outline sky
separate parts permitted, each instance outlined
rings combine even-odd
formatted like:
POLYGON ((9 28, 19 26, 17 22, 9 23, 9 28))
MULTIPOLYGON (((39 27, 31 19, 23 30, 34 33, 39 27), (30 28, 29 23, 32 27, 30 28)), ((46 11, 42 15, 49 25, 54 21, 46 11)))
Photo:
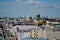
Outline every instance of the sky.
POLYGON ((0 0, 0 17, 22 17, 28 15, 29 16, 33 16, 33 17, 38 14, 40 14, 42 16, 55 17, 60 17, 60 0, 0 0))

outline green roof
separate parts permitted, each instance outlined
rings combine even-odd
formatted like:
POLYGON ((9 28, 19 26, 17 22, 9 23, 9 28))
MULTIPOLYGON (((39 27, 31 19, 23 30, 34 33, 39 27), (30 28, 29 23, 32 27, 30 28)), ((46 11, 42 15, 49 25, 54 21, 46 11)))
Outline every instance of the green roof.
POLYGON ((51 24, 54 25, 60 25, 60 24, 51 24))
POLYGON ((60 24, 52 24, 52 26, 60 26, 60 24))

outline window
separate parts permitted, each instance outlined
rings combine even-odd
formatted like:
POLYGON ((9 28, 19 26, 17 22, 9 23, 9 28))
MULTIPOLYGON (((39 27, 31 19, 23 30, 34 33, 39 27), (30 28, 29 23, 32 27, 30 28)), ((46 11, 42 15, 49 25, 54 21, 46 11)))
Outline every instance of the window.
POLYGON ((2 36, 2 33, 0 33, 0 36, 2 36))
POLYGON ((0 40, 2 40, 1 38, 0 40))
POLYGON ((35 33, 34 34, 35 36, 35 33))

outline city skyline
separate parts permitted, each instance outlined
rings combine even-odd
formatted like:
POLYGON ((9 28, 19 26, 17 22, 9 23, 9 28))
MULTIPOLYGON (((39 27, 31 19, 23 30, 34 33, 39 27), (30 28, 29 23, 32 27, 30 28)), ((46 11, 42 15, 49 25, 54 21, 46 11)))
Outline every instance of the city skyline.
POLYGON ((0 16, 3 17, 5 16, 10 17, 14 17, 15 16, 16 17, 28 15, 29 16, 35 16, 36 14, 40 14, 42 16, 55 17, 60 17, 60 0, 0 0, 0 16))

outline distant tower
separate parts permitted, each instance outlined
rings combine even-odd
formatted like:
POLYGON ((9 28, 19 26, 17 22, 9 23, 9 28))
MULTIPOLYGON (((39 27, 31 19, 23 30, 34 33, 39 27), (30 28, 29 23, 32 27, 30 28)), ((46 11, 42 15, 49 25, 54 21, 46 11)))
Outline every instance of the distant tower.
POLYGON ((40 14, 37 14, 36 16, 37 20, 40 20, 40 14))
POLYGON ((24 18, 29 18, 28 15, 25 14, 24 18))
POLYGON ((29 18, 27 14, 26 17, 27 18, 29 18))

